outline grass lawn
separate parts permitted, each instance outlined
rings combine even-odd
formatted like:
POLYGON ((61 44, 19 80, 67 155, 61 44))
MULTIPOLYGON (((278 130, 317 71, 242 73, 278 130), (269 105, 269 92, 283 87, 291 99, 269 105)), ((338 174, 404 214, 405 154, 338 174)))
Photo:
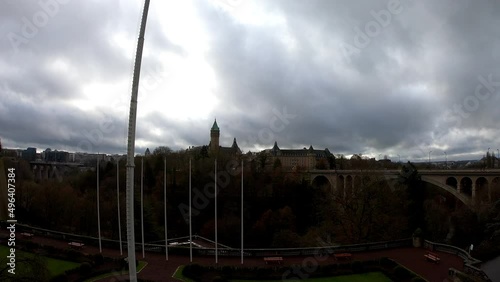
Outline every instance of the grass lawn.
MULTIPOLYGON (((92 278, 87 280, 84 281, 86 282, 91 282, 103 279, 104 278, 115 276, 125 275, 128 274, 128 271, 122 271, 118 272, 112 272, 103 274, 92 278)), ((139 265, 137 267, 137 273, 139 273, 146 267, 147 263, 146 261, 139 261, 139 265)))
MULTIPOLYGON (((57 259, 49 258, 45 257, 46 263, 47 268, 51 276, 52 277, 56 276, 66 271, 67 270, 73 269, 79 267, 80 265, 79 263, 71 262, 57 259)), ((5 258, 9 253, 10 248, 4 245, 0 246, 0 258, 5 258)), ((35 254, 16 250, 16 257, 19 257, 19 255, 32 256, 35 254)))
POLYGON ((172 277, 178 280, 188 282, 192 282, 194 281, 190 279, 183 276, 182 272, 185 266, 184 265, 180 265, 175 272, 172 277))
MULTIPOLYGON (((373 282, 371 281, 378 282, 393 282, 386 276, 380 272, 369 272, 371 273, 358 274, 338 276, 321 278, 304 279, 300 281, 319 282, 373 282)), ((237 282, 275 282, 278 280, 232 280, 230 281, 237 282)), ((288 277, 292 279, 292 276, 288 277)))
MULTIPOLYGON (((392 280, 380 272, 371 272, 369 273, 339 276, 320 278, 302 279, 302 281, 317 282, 392 282, 392 280)), ((176 271, 172 277, 178 280, 183 281, 191 282, 192 280, 182 275, 182 270, 184 269, 184 265, 181 265, 176 271)), ((282 280, 230 280, 233 282, 273 282, 280 281, 282 280)), ((293 276, 288 277, 293 279, 293 276)))

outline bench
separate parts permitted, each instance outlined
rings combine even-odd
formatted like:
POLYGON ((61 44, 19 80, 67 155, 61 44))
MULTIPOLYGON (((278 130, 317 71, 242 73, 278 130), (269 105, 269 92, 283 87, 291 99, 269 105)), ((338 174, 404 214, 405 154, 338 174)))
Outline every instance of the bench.
POLYGON ((352 254, 350 253, 337 253, 339 254, 334 254, 334 257, 338 260, 350 260, 352 258, 352 254))
POLYGON ((83 243, 75 242, 71 242, 67 244, 71 247, 73 247, 77 249, 82 249, 84 245, 83 243))
POLYGON ((264 257, 264 260, 266 264, 270 264, 274 263, 281 264, 283 260, 283 258, 281 257, 264 257))
POLYGON ((427 261, 432 261, 430 262, 438 263, 440 262, 440 258, 437 254, 430 252, 429 252, 423 256, 425 257, 427 261))
POLYGON ((35 234, 29 233, 28 233, 24 232, 26 233, 21 233, 22 236, 28 238, 28 239, 32 239, 34 235, 35 234))

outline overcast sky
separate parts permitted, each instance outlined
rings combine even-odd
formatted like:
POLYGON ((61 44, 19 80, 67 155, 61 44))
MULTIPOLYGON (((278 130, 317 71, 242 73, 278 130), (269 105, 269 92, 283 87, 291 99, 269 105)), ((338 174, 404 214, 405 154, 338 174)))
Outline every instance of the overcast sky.
MULTIPOLYGON (((208 144, 210 127, 216 117, 221 131, 221 145, 230 146, 234 137, 244 152, 270 148, 276 140, 281 148, 327 148, 336 155, 360 153, 372 157, 387 155, 394 160, 426 160, 430 150, 432 160, 444 160, 447 151, 448 160, 481 158, 489 148, 496 153, 500 145, 500 94, 500 1, 451 0, 437 1, 394 0, 366 1, 337 0, 279 1, 219 0, 167 1, 151 0, 144 46, 138 106, 136 146, 137 154, 162 145, 177 149, 208 144)), ((36 147, 39 152, 47 148, 70 151, 126 153, 127 133, 133 68, 143 2, 134 0, 112 1, 43 0, 37 1, 1 0, 0 6, 0 137, 5 148, 36 147)))

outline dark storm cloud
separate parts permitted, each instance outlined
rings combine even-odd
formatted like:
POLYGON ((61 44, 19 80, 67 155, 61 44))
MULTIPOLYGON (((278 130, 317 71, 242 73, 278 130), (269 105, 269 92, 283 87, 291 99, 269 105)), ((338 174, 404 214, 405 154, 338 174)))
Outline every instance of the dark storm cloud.
MULTIPOLYGON (((212 36, 215 42, 211 51, 211 63, 217 71, 219 79, 224 81, 220 95, 235 108, 243 108, 249 98, 255 105, 253 119, 268 120, 271 108, 285 105, 298 116, 277 139, 287 147, 311 144, 347 154, 357 152, 376 154, 385 151, 396 151, 414 155, 423 150, 420 146, 461 146, 462 140, 451 140, 446 136, 458 126, 473 129, 479 127, 494 130, 494 121, 498 114, 492 101, 498 101, 497 93, 479 104, 460 122, 445 122, 444 113, 455 115, 454 106, 465 104, 464 99, 473 95, 478 83, 478 76, 493 74, 497 82, 500 76, 495 68, 498 63, 498 20, 494 15, 500 5, 493 0, 483 3, 456 1, 444 3, 401 1, 401 13, 391 15, 391 22, 372 38, 367 46, 350 56, 347 64, 336 67, 336 55, 345 51, 334 41, 354 45, 357 28, 363 31, 368 22, 376 20, 372 14, 387 9, 389 1, 368 1, 363 5, 349 1, 274 1, 262 3, 268 10, 285 17, 288 30, 298 43, 296 56, 288 58, 286 48, 279 40, 282 31, 267 27, 227 24, 231 20, 213 14, 209 8, 199 8, 211 30, 216 30, 212 36), (323 47, 330 50, 322 62, 314 59, 323 47), (354 80, 344 80, 341 72, 354 73, 354 80), (417 89, 419 85, 428 89, 417 89), (316 38, 313 33, 322 34, 316 38)), ((484 140, 462 148, 468 152, 484 150, 492 140, 484 140)), ((260 130, 254 126, 251 130, 260 130)))
MULTIPOLYGON (((275 140, 283 148, 298 148, 311 145, 318 149, 329 148, 332 152, 345 154, 360 153, 377 156, 381 153, 422 160, 430 150, 439 151, 447 150, 449 159, 455 156, 478 158, 477 153, 498 145, 500 133, 497 127, 500 83, 498 64, 500 60, 500 4, 496 1, 436 1, 384 0, 364 2, 315 0, 311 1, 240 1, 228 7, 221 2, 195 1, 196 12, 209 39, 205 58, 213 69, 217 80, 216 96, 220 103, 213 111, 221 128, 221 145, 230 146, 234 136, 243 150, 271 147, 275 140), (239 16, 255 5, 260 7, 254 23, 241 22, 239 16), (273 127, 273 121, 284 111, 293 116, 279 131, 273 127), (374 36, 366 36, 367 28, 378 23, 379 28, 374 36), (389 7, 396 8, 398 13, 391 13, 389 7)), ((137 37, 141 3, 118 1, 70 1, 26 44, 20 45, 16 53, 7 35, 12 32, 21 34, 23 17, 30 19, 41 8, 28 1, 5 1, 1 4, 0 49, 4 55, 0 60, 0 91, 11 100, 0 100, 0 108, 9 110, 0 114, 2 138, 22 148, 32 143, 44 147, 77 148, 82 141, 90 139, 83 133, 98 129, 104 117, 112 121, 116 131, 104 134, 98 145, 92 147, 93 151, 124 152, 128 117, 109 113, 104 108, 92 113, 75 109, 63 102, 82 95, 82 86, 97 80, 111 82, 131 78, 134 53, 126 54, 117 48, 113 35, 121 33, 135 41, 137 37), (68 64, 68 75, 55 71, 53 66, 58 60, 68 64)), ((153 111, 138 121, 137 142, 154 148, 163 144, 179 150, 191 145, 208 145, 211 120, 169 120, 159 111, 153 111)), ((169 27, 162 24, 162 13, 153 3, 147 29, 143 74, 157 71, 161 61, 154 56, 160 51, 167 50, 181 57, 188 56, 185 48, 166 36, 169 27)), ((138 145, 137 152, 143 152, 143 145, 138 145)))

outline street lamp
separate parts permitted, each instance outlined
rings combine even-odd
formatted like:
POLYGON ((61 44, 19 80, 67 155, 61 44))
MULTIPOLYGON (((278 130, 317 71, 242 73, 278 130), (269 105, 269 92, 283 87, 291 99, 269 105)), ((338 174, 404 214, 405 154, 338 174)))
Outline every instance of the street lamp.
POLYGON ((432 151, 433 150, 429 151, 429 167, 431 164, 431 160, 430 156, 432 152, 432 151))
POLYGON ((486 158, 486 166, 487 168, 490 164, 490 157, 489 153, 490 147, 488 147, 486 158))

